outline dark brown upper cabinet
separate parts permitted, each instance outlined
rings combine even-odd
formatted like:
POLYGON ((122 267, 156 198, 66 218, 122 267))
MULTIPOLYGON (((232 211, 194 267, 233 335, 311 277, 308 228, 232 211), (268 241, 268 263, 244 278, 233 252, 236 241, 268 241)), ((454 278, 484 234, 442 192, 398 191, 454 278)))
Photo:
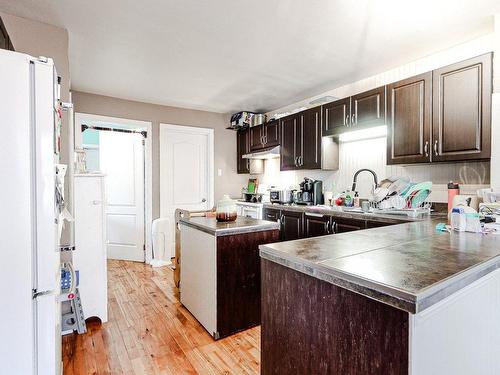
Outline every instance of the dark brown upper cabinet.
POLYGON ((280 137, 279 124, 279 120, 274 120, 267 123, 249 128, 250 150, 253 151, 258 151, 266 148, 278 146, 280 143, 279 135, 280 137))
POLYGON ((384 86, 329 103, 322 106, 323 119, 322 136, 328 136, 337 135, 345 131, 349 128, 364 127, 382 125, 386 125, 386 88, 384 86))
POLYGON ((274 147, 280 145, 280 133, 279 120, 274 120, 267 122, 264 126, 265 146, 268 147, 274 147))
POLYGON ((237 174, 246 174, 250 173, 250 159, 245 159, 241 156, 250 152, 249 141, 249 128, 237 131, 237 174))
POLYGON ((304 169, 321 169, 321 143, 322 139, 321 128, 321 107, 316 107, 304 111, 300 113, 300 137, 296 137, 300 140, 300 147, 299 168, 304 169))
POLYGON ((299 127, 300 117, 297 113, 280 119, 281 134, 280 139, 281 144, 280 151, 280 170, 284 171, 298 169, 297 159, 300 152, 297 148, 297 138, 300 131, 299 127))
POLYGON ((373 126, 386 124, 385 93, 386 88, 383 86, 378 88, 355 95, 351 97, 351 115, 349 123, 350 127, 364 126, 366 125, 373 126))
POLYGON ((315 107, 281 119, 281 146, 280 150, 281 154, 281 164, 280 169, 283 171, 287 170, 310 169, 321 169, 321 107, 315 107))
POLYGON ((458 161, 463 160, 486 159, 490 158, 491 150, 491 106, 492 84, 492 54, 488 53, 471 59, 444 67, 433 71, 433 128, 432 161, 458 161))
POLYGON ((417 76, 394 83, 387 86, 387 165, 396 164, 430 162, 431 156, 430 134, 431 130, 432 90, 432 73, 428 72, 417 76))
POLYGON ((256 151, 260 150, 264 148, 264 135, 263 124, 258 126, 251 127, 248 129, 249 131, 250 151, 256 151))
POLYGON ((11 41, 3 22, 1 18, 0 19, 0 49, 3 49, 15 51, 11 41))
POLYGON ((342 99, 329 103, 322 106, 323 118, 323 124, 322 131, 323 136, 333 135, 337 134, 340 129, 345 129, 348 125, 349 118, 350 114, 350 97, 342 99))

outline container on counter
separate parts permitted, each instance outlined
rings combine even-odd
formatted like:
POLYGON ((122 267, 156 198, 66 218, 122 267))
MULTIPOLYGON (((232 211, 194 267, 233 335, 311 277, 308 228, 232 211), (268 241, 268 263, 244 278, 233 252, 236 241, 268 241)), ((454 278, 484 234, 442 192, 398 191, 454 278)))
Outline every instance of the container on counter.
POLYGON ((216 217, 217 221, 222 222, 227 222, 236 220, 237 216, 237 209, 236 202, 229 197, 229 195, 224 195, 222 199, 217 202, 216 211, 216 217))
POLYGON ((448 188, 448 212, 450 212, 452 210, 453 206, 453 200, 455 196, 459 194, 459 184, 452 181, 450 181, 447 186, 448 188))

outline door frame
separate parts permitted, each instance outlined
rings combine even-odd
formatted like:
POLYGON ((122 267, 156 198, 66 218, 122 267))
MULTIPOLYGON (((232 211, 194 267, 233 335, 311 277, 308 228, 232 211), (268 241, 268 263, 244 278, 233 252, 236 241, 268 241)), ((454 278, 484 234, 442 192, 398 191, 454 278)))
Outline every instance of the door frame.
POLYGON ((98 115, 76 112, 74 124, 74 149, 82 148, 82 138, 81 125, 87 123, 99 124, 104 126, 121 125, 129 127, 133 129, 146 129, 147 135, 145 139, 144 158, 145 166, 144 164, 145 172, 144 189, 145 199, 144 203, 145 237, 145 263, 150 264, 152 257, 152 189, 152 140, 153 134, 151 122, 98 115))
POLYGON ((162 150, 161 139, 169 132, 175 132, 207 135, 209 143, 207 151, 209 155, 208 160, 208 178, 209 182, 208 191, 208 207, 214 207, 214 129, 181 125, 177 125, 164 123, 160 123, 159 135, 160 177, 160 217, 164 217, 166 214, 166 209, 164 199, 162 202, 162 189, 161 164, 163 151, 162 150))

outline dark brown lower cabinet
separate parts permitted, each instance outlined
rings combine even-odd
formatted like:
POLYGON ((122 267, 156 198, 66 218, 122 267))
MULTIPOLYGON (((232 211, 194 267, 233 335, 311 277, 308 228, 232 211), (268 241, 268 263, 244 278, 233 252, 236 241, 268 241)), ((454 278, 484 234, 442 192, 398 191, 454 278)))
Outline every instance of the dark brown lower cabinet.
POLYGON ((217 236, 217 338, 221 338, 256 325, 260 325, 261 316, 260 267, 259 244, 279 242, 279 230, 273 230, 223 236, 217 236))
POLYGON ((341 233, 359 230, 366 229, 366 222, 367 221, 363 220, 340 218, 335 217, 334 219, 333 217, 334 223, 334 232, 337 233, 341 233))
POLYGON ((330 215, 326 215, 314 213, 310 213, 306 212, 304 215, 304 237, 313 237, 327 235, 333 233, 332 222, 332 218, 330 215))
POLYGON ((367 229, 372 228, 385 227, 393 224, 388 224, 388 223, 373 221, 367 221, 366 223, 366 227, 367 229))
POLYGON ((282 210, 281 215, 281 238, 283 241, 294 240, 299 239, 303 237, 303 213, 295 211, 288 211, 282 210))
POLYGON ((276 222, 281 219, 280 218, 281 214, 281 209, 265 208, 263 214, 263 219, 276 222))
POLYGON ((261 262, 262 284, 261 367, 261 373, 265 375, 276 374, 313 374, 317 375, 338 374, 355 374, 390 375, 408 374, 409 360, 409 321, 408 313, 342 288, 264 259, 261 262))

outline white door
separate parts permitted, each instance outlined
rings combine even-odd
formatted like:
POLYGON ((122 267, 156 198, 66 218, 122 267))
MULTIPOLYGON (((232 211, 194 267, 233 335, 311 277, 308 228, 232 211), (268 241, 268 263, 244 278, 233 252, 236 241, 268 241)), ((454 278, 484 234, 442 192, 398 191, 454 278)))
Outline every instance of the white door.
POLYGON ((106 210, 106 234, 108 258, 125 260, 144 261, 144 148, 142 134, 101 131, 99 143, 99 158, 101 171, 105 174, 106 210))
POLYGON ((172 229, 168 232, 166 241, 167 247, 166 254, 175 255, 175 226, 174 215, 177 208, 186 209, 192 211, 207 210, 213 207, 213 129, 169 125, 161 124, 160 131, 160 213, 162 218, 170 219, 169 227, 172 229))

